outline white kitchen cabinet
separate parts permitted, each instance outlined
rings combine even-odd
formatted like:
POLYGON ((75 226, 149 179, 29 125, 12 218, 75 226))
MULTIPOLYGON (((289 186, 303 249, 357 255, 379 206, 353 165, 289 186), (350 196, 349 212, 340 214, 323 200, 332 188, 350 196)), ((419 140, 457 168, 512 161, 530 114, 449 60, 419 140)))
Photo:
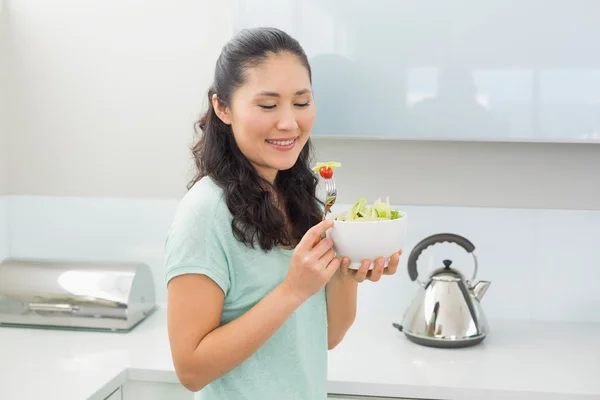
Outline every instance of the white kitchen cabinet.
POLYGON ((104 400, 123 400, 122 397, 122 391, 120 387, 119 387, 104 400))
MULTIPOLYGON (((105 400, 193 400, 193 393, 184 388, 181 384, 170 383, 130 380, 123 385, 121 390, 112 394, 105 400)), ((418 400, 409 398, 391 397, 363 396, 347 395, 329 394, 326 399, 337 400, 418 400)))
POLYGON ((180 384, 173 383, 155 382, 128 380, 123 386, 123 396, 117 400, 121 400, 193 400, 193 394, 180 384))

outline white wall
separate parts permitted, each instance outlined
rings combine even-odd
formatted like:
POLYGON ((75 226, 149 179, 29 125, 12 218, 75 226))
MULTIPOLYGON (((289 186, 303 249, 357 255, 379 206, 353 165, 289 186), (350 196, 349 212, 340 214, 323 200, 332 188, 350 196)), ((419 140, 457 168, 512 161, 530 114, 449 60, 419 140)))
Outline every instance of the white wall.
POLYGON ((9 232, 8 209, 7 200, 6 196, 0 196, 0 261, 6 258, 9 254, 9 232))
POLYGON ((183 193, 189 166, 188 146, 192 138, 192 125, 201 110, 217 56, 228 37, 230 23, 227 2, 186 0, 173 3, 157 0, 93 1, 63 0, 50 2, 41 0, 8 0, 12 44, 16 72, 17 134, 13 136, 11 152, 11 190, 19 194, 129 197, 177 197, 183 193))
POLYGON ((460 142, 417 142, 349 140, 343 142, 339 140, 319 138, 315 140, 320 159, 340 161, 343 166, 336 173, 340 201, 352 203, 362 196, 390 196, 392 201, 403 204, 428 205, 497 207, 600 210, 600 144, 551 144, 460 142))
POLYGON ((8 191, 8 184, 7 179, 8 175, 7 170, 8 140, 8 120, 9 116, 8 107, 8 85, 9 81, 8 72, 8 56, 6 46, 7 39, 6 18, 6 14, 2 0, 0 0, 0 197, 8 191))
MULTIPOLYGON (((8 0, 18 90, 13 94, 17 103, 18 126, 12 138, 11 155, 11 191, 17 194, 75 196, 178 198, 183 192, 191 167, 188 145, 192 139, 192 124, 204 105, 204 98, 220 48, 230 35, 231 21, 228 1, 178 1, 176 6, 168 2, 132 0, 118 2, 65 0, 49 2, 41 0, 8 0)), ((344 164, 345 180, 339 180, 341 200, 349 202, 364 191, 388 194, 396 201, 408 204, 462 205, 510 207, 600 209, 600 186, 596 171, 600 171, 600 145, 407 142, 397 141, 348 141, 316 139, 322 158, 341 160, 344 164)))
MULTIPOLYGON (((410 215, 409 235, 399 272, 376 283, 365 282, 359 286, 359 316, 383 314, 391 319, 399 319, 418 287, 407 278, 406 265, 410 251, 418 241, 433 233, 450 232, 463 235, 474 242, 479 263, 478 278, 493 282, 483 301, 486 312, 492 319, 518 319, 588 321, 600 322, 600 291, 590 290, 590 282, 600 282, 600 269, 596 267, 600 254, 600 211, 550 210, 415 206, 398 205, 410 215)), ((12 213, 10 230, 12 255, 18 257, 139 261, 147 263, 154 273, 158 302, 166 303, 163 247, 165 234, 178 204, 178 200, 142 199, 72 198, 50 196, 12 196, 9 200, 12 213)), ((451 258, 458 269, 470 276, 473 268, 472 259, 459 247, 445 243, 428 249, 419 260, 419 271, 424 274, 441 265, 442 259, 451 258)), ((337 203, 338 210, 350 206, 337 203)))
MULTIPOLYGON (((11 61, 17 74, 10 100, 14 108, 8 148, 10 171, 8 184, 10 217, 10 249, 13 256, 142 260, 153 267, 160 301, 165 301, 162 271, 164 237, 178 200, 184 192, 191 164, 188 148, 192 138, 192 124, 201 111, 215 60, 232 27, 226 1, 178 1, 176 6, 168 2, 132 0, 118 2, 65 0, 49 2, 41 0, 9 0, 11 61)), ((486 302, 492 316, 502 318, 570 319, 597 320, 599 299, 586 284, 598 278, 596 264, 600 251, 594 239, 600 237, 599 211, 600 207, 600 145, 404 142, 317 139, 320 160, 340 160, 345 166, 336 173, 341 205, 353 202, 358 197, 390 196, 393 203, 411 210, 415 216, 410 245, 427 235, 444 230, 466 235, 481 248, 481 278, 494 281, 486 302)), ((402 272, 378 285, 361 285, 361 313, 379 309, 392 315, 400 314, 415 289, 402 272)))
POLYGON ((8 60, 6 48, 6 21, 3 1, 0 0, 0 260, 4 259, 8 254, 8 219, 5 195, 8 191, 8 172, 7 168, 8 144, 8 130, 9 125, 8 120, 9 116, 8 107, 8 98, 7 94, 8 90, 8 60))

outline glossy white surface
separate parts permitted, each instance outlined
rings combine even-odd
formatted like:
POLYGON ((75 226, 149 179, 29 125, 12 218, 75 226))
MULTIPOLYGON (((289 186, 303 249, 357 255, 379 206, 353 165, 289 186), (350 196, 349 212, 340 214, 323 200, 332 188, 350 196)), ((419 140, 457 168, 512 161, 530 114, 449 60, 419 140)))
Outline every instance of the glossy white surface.
POLYGON ((600 29, 597 23, 598 5, 592 1, 489 0, 484 2, 475 0, 425 1, 421 0, 385 1, 336 0, 280 1, 276 7, 266 0, 233 0, 234 30, 262 25, 279 27, 294 35, 306 49, 312 69, 315 100, 320 110, 313 130, 316 135, 400 138, 421 140, 544 141, 585 141, 600 143, 599 93, 600 89, 600 56, 592 47, 600 38, 600 29))
MULTIPOLYGON (((409 342, 393 328, 387 317, 357 320, 340 347, 329 353, 329 389, 331 393, 461 400, 487 399, 491 400, 536 399, 571 400, 600 398, 600 345, 600 324, 586 324, 511 322, 492 322, 493 333, 481 346, 469 349, 443 350, 420 347, 409 342)), ((38 399, 61 400, 103 399, 127 379, 177 383, 169 351, 166 328, 166 313, 161 309, 129 334, 119 334, 0 328, 0 396, 2 400, 38 399)))
POLYGON ((373 317, 361 320, 349 333, 339 347, 331 351, 329 359, 329 389, 332 393, 365 394, 380 396, 402 396, 412 398, 467 400, 503 400, 508 399, 553 400, 600 399, 600 382, 597 378, 600 373, 600 323, 562 323, 497 320, 490 321, 491 333, 480 346, 452 350, 427 348, 413 344, 392 326, 390 319, 373 317))

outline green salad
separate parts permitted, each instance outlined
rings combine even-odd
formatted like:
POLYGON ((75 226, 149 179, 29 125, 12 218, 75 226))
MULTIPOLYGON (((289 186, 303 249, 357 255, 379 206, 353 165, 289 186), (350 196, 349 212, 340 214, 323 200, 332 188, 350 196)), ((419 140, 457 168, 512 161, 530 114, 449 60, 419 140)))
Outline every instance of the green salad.
POLYGON ((391 209, 388 197, 384 203, 379 197, 373 204, 369 206, 366 199, 364 198, 359 199, 352 207, 349 211, 344 212, 335 218, 335 220, 344 221, 367 221, 390 220, 398 219, 403 217, 398 210, 391 209))

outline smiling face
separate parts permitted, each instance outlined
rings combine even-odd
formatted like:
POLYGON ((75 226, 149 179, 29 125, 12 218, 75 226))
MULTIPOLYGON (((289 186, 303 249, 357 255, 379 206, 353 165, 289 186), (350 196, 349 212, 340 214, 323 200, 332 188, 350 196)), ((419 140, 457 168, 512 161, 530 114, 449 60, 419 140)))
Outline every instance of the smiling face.
POLYGON ((245 69, 245 83, 233 93, 230 106, 226 108, 219 103, 217 97, 213 96, 213 106, 218 117, 227 124, 231 125, 236 142, 241 151, 263 177, 273 183, 278 171, 290 169, 296 162, 302 149, 307 142, 316 116, 308 70, 295 55, 289 53, 271 54, 261 65, 245 69))

